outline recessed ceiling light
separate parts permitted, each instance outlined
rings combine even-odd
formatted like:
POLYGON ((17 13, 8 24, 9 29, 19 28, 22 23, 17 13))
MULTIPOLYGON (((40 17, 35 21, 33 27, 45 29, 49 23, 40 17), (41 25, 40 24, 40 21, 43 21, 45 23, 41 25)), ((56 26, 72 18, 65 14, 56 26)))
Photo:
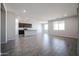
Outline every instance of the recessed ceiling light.
POLYGON ((26 11, 27 10, 23 10, 24 14, 26 11))
POLYGON ((64 17, 68 16, 66 15, 68 14, 64 14, 64 17))
POLYGON ((48 23, 48 21, 42 21, 39 23, 48 23))

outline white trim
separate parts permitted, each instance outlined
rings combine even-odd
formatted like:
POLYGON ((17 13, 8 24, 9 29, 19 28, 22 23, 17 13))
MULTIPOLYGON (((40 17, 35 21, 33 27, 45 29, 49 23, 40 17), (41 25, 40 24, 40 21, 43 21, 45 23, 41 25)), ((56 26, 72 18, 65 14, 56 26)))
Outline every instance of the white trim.
POLYGON ((68 36, 61 35, 57 35, 51 34, 49 33, 50 36, 52 36, 56 37, 54 36, 58 37, 62 37, 69 38, 78 39, 78 37, 68 36))
POLYGON ((7 41, 7 9, 6 12, 6 25, 5 23, 6 29, 6 43, 7 41))
POLYGON ((5 4, 3 3, 5 10, 6 14, 5 12, 6 16, 5 14, 5 33, 6 31, 5 36, 6 42, 0 42, 3 43, 7 43, 7 10, 5 4))

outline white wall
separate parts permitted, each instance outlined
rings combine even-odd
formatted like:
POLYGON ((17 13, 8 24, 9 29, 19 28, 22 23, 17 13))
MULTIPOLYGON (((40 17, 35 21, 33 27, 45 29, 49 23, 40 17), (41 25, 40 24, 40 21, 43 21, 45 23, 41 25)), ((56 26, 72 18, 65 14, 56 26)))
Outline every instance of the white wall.
POLYGON ((0 44, 1 42, 1 2, 0 4, 0 44))
POLYGON ((76 16, 72 16, 74 17, 67 17, 58 19, 52 20, 48 22, 49 30, 49 34, 59 36, 70 37, 74 38, 78 38, 78 17, 76 16), (53 30, 53 21, 60 21, 63 20, 65 21, 65 30, 63 31, 57 31, 53 30))
POLYGON ((16 30, 15 27, 16 29, 15 18, 15 14, 13 12, 9 12, 8 10, 7 15, 7 40, 14 40, 15 38, 16 30))
POLYGON ((1 2, 0 4, 0 56, 1 54, 1 2))
MULTIPOLYGON (((78 37, 77 48, 77 53, 79 57, 79 26, 78 29, 78 37)), ((79 24, 79 3, 78 5, 78 26, 79 24)))

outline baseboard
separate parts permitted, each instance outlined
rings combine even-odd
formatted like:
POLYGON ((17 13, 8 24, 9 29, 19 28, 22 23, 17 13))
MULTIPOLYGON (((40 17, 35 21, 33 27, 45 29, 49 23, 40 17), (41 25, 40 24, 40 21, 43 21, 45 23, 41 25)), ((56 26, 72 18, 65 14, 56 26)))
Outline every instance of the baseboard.
POLYGON ((4 56, 8 55, 8 53, 0 53, 0 56, 4 56))
POLYGON ((6 44, 8 42, 1 42, 1 44, 6 44))
POLYGON ((1 57, 1 52, 0 55, 1 57))
POLYGON ((71 36, 67 37, 69 36, 58 35, 48 34, 52 36, 61 37, 73 39, 79 39, 75 37, 69 37, 71 36))

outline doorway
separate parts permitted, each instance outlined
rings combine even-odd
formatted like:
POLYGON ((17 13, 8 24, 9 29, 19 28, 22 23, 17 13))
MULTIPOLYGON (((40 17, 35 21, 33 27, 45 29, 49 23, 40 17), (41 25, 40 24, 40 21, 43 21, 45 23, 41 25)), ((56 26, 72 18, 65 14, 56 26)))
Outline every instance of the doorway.
POLYGON ((44 23, 46 24, 43 24, 42 28, 43 32, 44 33, 48 33, 48 23, 44 23))
POLYGON ((1 2, 1 43, 6 43, 6 12, 3 4, 1 2))

